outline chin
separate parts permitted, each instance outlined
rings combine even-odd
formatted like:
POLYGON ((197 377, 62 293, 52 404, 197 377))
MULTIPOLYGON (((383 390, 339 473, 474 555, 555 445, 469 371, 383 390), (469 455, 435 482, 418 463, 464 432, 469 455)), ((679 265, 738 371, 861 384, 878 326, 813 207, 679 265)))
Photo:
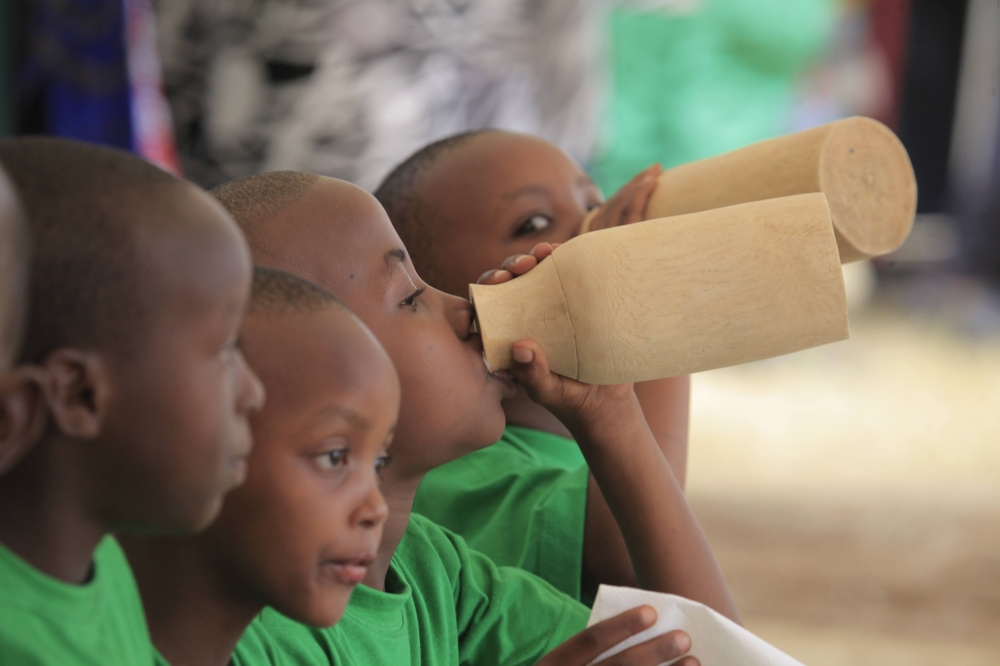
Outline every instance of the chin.
POLYGON ((157 533, 181 535, 196 533, 203 531, 213 524, 220 514, 222 507, 222 498, 217 496, 214 500, 200 503, 196 506, 188 506, 186 513, 173 515, 170 519, 161 520, 155 531, 157 533))
POLYGON ((201 531, 212 525, 220 515, 222 511, 224 499, 225 495, 220 495, 215 498, 203 515, 198 527, 195 528, 196 531, 201 531))
POLYGON ((497 442, 503 434, 506 424, 506 417, 501 406, 498 401, 496 404, 492 404, 488 410, 482 410, 477 413, 483 414, 479 421, 477 429, 478 433, 473 446, 473 450, 479 450, 487 447, 497 442))
POLYGON ((339 591, 335 594, 331 594, 330 598, 301 615, 285 614, 301 623, 318 628, 326 628, 331 627, 341 620, 345 612, 350 596, 350 591, 343 593, 339 591))

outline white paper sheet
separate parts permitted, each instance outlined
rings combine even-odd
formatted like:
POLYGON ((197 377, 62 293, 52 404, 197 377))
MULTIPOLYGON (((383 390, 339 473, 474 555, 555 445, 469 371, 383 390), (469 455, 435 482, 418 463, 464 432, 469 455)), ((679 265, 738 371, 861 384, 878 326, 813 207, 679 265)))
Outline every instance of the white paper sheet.
POLYGON ((676 630, 683 630, 692 637, 692 649, 690 654, 698 658, 703 666, 803 666, 802 664, 738 625, 702 604, 678 596, 622 587, 600 585, 588 626, 641 605, 650 605, 658 612, 658 620, 652 627, 630 638, 602 654, 594 663, 661 634, 676 630))

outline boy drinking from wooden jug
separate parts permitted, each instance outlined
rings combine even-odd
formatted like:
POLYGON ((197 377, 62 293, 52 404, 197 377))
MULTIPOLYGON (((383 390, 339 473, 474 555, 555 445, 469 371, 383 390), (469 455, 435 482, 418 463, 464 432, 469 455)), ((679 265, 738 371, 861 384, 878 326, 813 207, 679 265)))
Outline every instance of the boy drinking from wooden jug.
POLYGON ((60 139, 0 140, 0 160, 15 184, 25 208, 32 247, 28 320, 19 361, 42 368, 34 380, 45 404, 34 413, 37 425, 21 450, 7 455, 16 462, 0 479, 0 662, 14 664, 140 664, 152 661, 152 648, 133 576, 111 532, 188 532, 204 528, 218 513, 224 494, 242 481, 251 444, 247 416, 263 403, 263 388, 242 359, 236 336, 250 284, 250 263, 245 241, 229 216, 206 193, 129 154, 60 139))
MULTIPOLYGON (((260 620, 300 662, 427 664, 490 663, 535 663, 551 650, 546 664, 585 664, 595 657, 599 635, 583 633, 583 638, 566 640, 585 627, 587 609, 528 572, 494 565, 487 557, 469 549, 461 538, 410 511, 416 488, 429 470, 497 441, 505 423, 500 401, 516 388, 509 373, 488 373, 483 363, 481 341, 470 329, 472 311, 469 303, 426 286, 415 272, 403 246, 378 202, 363 190, 342 181, 293 172, 274 172, 237 180, 212 190, 245 230, 257 263, 295 272, 340 296, 382 343, 399 372, 403 396, 394 444, 394 463, 385 473, 382 489, 390 507, 379 552, 340 623, 331 629, 312 630, 266 610, 260 620)), ((640 413, 630 386, 589 387, 548 374, 543 355, 530 342, 534 360, 515 369, 522 380, 575 430, 622 525, 644 586, 691 596, 735 618, 732 600, 709 548, 640 413)), ((665 662, 687 651, 690 639, 674 634, 639 646, 641 663, 665 662)))
POLYGON ((241 334, 243 350, 268 390, 267 406, 251 418, 254 442, 246 484, 229 495, 218 520, 202 534, 180 537, 121 537, 139 584, 153 641, 164 663, 212 666, 273 663, 269 657, 282 650, 259 623, 243 634, 265 605, 310 626, 328 627, 340 620, 354 587, 362 580, 377 551, 387 507, 378 487, 398 413, 400 385, 390 359, 369 331, 332 295, 307 281, 283 272, 257 267, 254 271, 253 295, 241 334))
MULTIPOLYGON (((538 243, 563 243, 577 234, 586 215, 599 207, 592 229, 639 222, 662 169, 656 164, 639 174, 606 203, 593 181, 559 148, 536 137, 491 130, 456 135, 425 147, 399 165, 374 192, 412 255, 414 266, 434 286, 462 298, 468 297, 469 285, 482 275, 488 283, 503 281, 535 265, 528 252, 538 243), (484 275, 502 264, 504 269, 484 275)), ((598 584, 635 585, 635 575, 621 533, 578 447, 561 421, 521 390, 503 403, 508 425, 498 443, 434 470, 426 477, 417 494, 413 509, 462 535, 472 547, 487 554, 499 564, 517 566, 534 572, 574 598, 591 600, 598 584)), ((634 385, 651 431, 683 488, 687 450, 689 378, 680 377, 634 385)))

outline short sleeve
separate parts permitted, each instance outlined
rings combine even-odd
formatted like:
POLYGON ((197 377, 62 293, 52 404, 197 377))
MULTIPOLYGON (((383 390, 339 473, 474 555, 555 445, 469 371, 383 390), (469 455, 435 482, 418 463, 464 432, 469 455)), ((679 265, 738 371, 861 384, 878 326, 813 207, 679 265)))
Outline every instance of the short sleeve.
POLYGON ((410 521, 418 521, 438 552, 454 551, 444 559, 453 590, 459 645, 460 663, 471 666, 532 665, 555 647, 585 628, 589 613, 587 608, 533 574, 513 567, 499 567, 487 556, 469 548, 462 538, 415 515, 410 521))
POLYGON ((534 573, 574 599, 579 599, 582 570, 583 543, 589 470, 576 444, 572 440, 524 428, 509 427, 500 442, 433 470, 421 484, 414 503, 414 511, 461 535, 472 549, 484 553, 498 565, 516 567, 534 573))

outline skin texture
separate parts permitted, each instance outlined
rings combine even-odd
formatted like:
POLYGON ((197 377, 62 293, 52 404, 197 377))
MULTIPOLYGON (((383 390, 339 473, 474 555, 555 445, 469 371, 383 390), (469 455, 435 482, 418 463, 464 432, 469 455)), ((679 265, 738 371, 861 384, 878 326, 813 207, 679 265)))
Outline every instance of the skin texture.
POLYGON ((11 367, 21 335, 24 313, 26 284, 25 279, 25 248, 20 241, 24 223, 22 212, 12 185, 2 170, 0 170, 0 374, 7 372, 11 367))
POLYGON ((154 645, 173 664, 225 665, 245 628, 266 605, 310 626, 331 626, 340 619, 357 582, 374 559, 388 510, 379 488, 379 469, 384 468, 399 409, 400 385, 391 361, 371 334, 351 314, 337 306, 306 313, 249 315, 243 328, 244 350, 267 388, 268 405, 251 419, 255 443, 246 484, 229 495, 219 519, 203 534, 173 538, 132 537, 122 540, 139 583, 154 645))
POLYGON ((215 201, 196 187, 178 182, 149 213, 165 215, 164 222, 138 231, 145 293, 153 313, 148 330, 126 359, 117 349, 64 347, 53 351, 43 362, 39 390, 44 396, 49 421, 44 433, 0 480, 0 542, 44 572, 67 582, 82 582, 89 576, 92 551, 106 532, 188 532, 204 528, 219 512, 224 494, 243 481, 251 445, 248 417, 265 401, 262 385, 246 364, 236 342, 250 284, 250 256, 238 228, 215 201))
MULTIPOLYGON (((420 243, 421 253, 413 258, 416 266, 437 288, 466 298, 469 284, 482 278, 484 283, 500 283, 535 266, 529 253, 537 242, 560 244, 577 235, 586 214, 599 208, 590 229, 595 230, 642 221, 646 204, 663 169, 656 164, 643 171, 607 201, 587 174, 558 147, 537 137, 493 130, 476 136, 442 154, 418 182, 416 194, 425 212, 433 218, 434 243, 420 243)), ((600 583, 631 586, 637 581, 618 525, 592 476, 588 488, 583 561, 583 590, 592 594, 600 583)), ((690 392, 690 378, 686 376, 636 384, 635 390, 651 430, 682 488, 686 472, 690 392)), ((559 420, 521 391, 503 403, 508 423, 569 437, 570 433, 559 420)))
MULTIPOLYGON (((321 177, 301 200, 267 222, 255 235, 254 256, 256 263, 296 273, 339 295, 382 343, 399 372, 403 399, 394 447, 394 463, 384 476, 383 491, 391 509, 377 558, 364 583, 384 591, 387 566, 406 528, 418 483, 430 469, 497 440, 504 425, 500 399, 511 396, 513 387, 507 380, 486 374, 480 340, 470 332, 470 304, 427 287, 416 274, 383 210, 371 195, 348 183, 321 177)), ((588 629, 546 658, 546 664, 587 664, 604 649, 591 652, 610 638, 599 630, 588 629)), ((681 655, 686 635, 676 632, 651 640, 655 650, 681 655)), ((635 502, 648 500, 649 484, 642 484, 642 496, 621 492, 622 501, 611 505, 617 513, 642 510, 635 502)), ((620 455, 628 452, 620 439, 608 436, 603 414, 594 414, 603 429, 597 447, 609 447, 620 455)), ((668 468, 650 435, 646 441, 663 463, 655 468, 657 482, 672 482, 668 468)), ((656 539, 656 550, 637 560, 645 567, 656 568, 655 559, 663 554, 664 540, 656 539)), ((609 625, 633 634, 644 626, 634 616, 609 625)), ((570 421, 582 425, 578 433, 589 444, 591 425, 583 418, 570 421)), ((662 663, 661 653, 645 653, 635 663, 662 663)), ((611 419, 625 415, 646 425, 635 410, 629 413, 609 411, 611 419)), ((705 550, 695 547, 688 560, 704 558, 705 550)), ((648 578, 661 584, 670 576, 651 573, 648 578)), ((626 485, 630 482, 617 473, 605 477, 626 485)), ((633 529, 626 535, 638 542, 644 537, 633 529)), ((654 508, 653 516, 663 520, 664 512, 654 508)), ((524 376, 530 382, 543 375, 538 373, 524 376)), ((577 403, 585 411, 596 403, 577 403)), ((625 401, 628 408, 637 408, 637 403, 625 401)), ((708 551, 709 569, 715 561, 708 551)), ((689 659, 684 666, 698 663, 689 659)))
POLYGON ((12 185, 0 168, 0 476, 16 462, 32 442, 39 437, 43 420, 43 402, 40 388, 42 376, 38 368, 23 366, 11 369, 23 334, 26 301, 28 249, 24 216, 12 185))

